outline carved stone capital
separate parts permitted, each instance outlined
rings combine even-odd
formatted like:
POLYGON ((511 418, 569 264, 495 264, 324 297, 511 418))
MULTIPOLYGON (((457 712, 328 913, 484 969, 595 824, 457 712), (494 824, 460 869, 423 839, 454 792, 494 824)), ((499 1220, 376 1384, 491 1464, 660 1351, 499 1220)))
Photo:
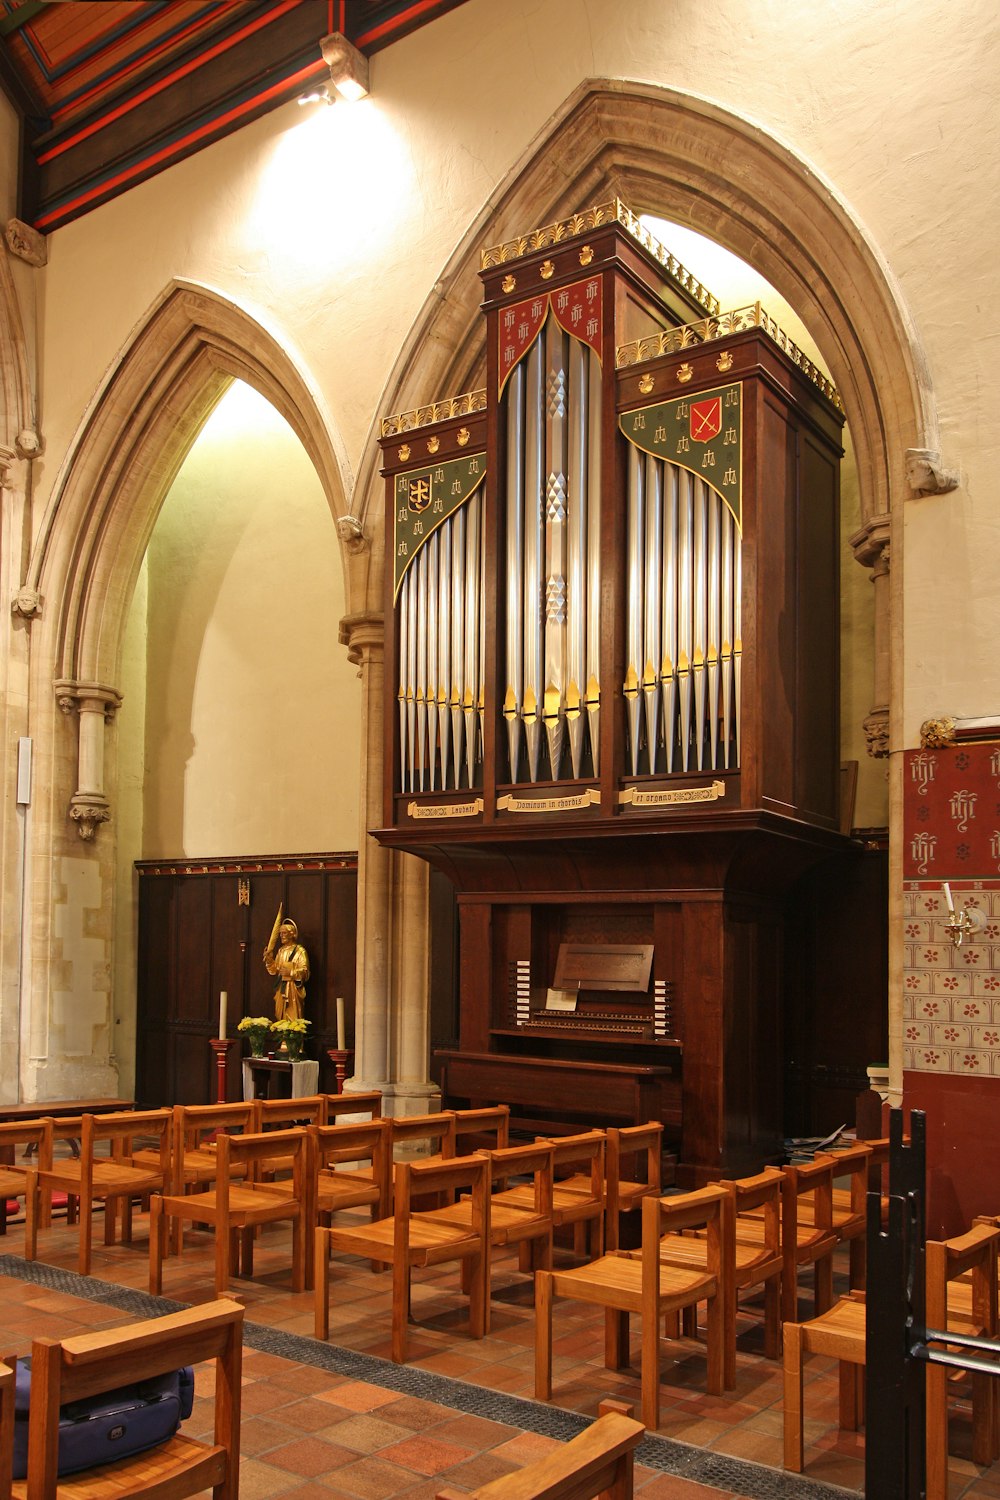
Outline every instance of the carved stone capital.
POLYGON ((34 619, 41 614, 43 601, 40 591, 26 587, 19 590, 12 600, 11 611, 13 615, 28 620, 34 619))
POLYGON ((956 726, 954 718, 943 716, 924 721, 920 728, 920 748, 929 749, 949 748, 955 744, 955 730, 956 726))
POLYGON ((906 479, 913 497, 947 493, 957 488, 959 483, 959 471, 946 468, 941 462, 939 451, 919 448, 906 449, 905 458, 906 479))
POLYGON ((358 518, 350 514, 346 514, 338 519, 336 523, 339 538, 349 553, 354 554, 370 550, 370 541, 365 535, 362 525, 358 518))
POLYGON ((874 758, 885 758, 889 755, 890 743, 889 709, 887 707, 873 709, 863 721, 863 728, 866 738, 868 755, 874 758))
POLYGON ((385 638, 384 618, 381 612, 367 612, 345 616, 341 619, 339 627, 339 642, 347 647, 349 661, 361 667, 375 654, 383 651, 385 638))
POLYGON ((15 486, 14 466, 18 457, 16 450, 4 444, 0 444, 0 487, 9 489, 15 486))
POLYGON ((47 238, 28 224, 16 218, 12 218, 5 224, 4 235, 9 252, 33 267, 43 267, 47 262, 47 238))
POLYGON ((79 836, 86 841, 91 841, 99 824, 110 820, 110 804, 105 796, 77 792, 71 799, 69 813, 70 818, 76 823, 79 836))
POLYGON ((107 685, 89 681, 78 681, 67 679, 58 679, 54 684, 58 705, 63 713, 68 714, 76 708, 81 713, 100 713, 108 723, 112 722, 123 700, 122 695, 119 691, 107 685))
POLYGON ((872 518, 857 532, 850 537, 849 544, 859 564, 877 571, 880 564, 887 570, 889 561, 890 516, 884 514, 872 518))

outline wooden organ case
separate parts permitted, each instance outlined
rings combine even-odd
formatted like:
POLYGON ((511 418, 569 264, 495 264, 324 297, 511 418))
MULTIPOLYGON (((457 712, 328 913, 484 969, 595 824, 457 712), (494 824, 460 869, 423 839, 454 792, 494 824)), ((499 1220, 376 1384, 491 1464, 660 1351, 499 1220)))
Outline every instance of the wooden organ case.
POLYGON ((844 842, 839 831, 838 658, 838 480, 842 418, 835 392, 758 305, 726 313, 617 199, 483 254, 487 388, 384 421, 382 433, 388 531, 385 826, 377 838, 428 860, 455 885, 459 926, 459 1041, 437 1057, 447 1099, 511 1103, 514 1119, 539 1132, 660 1117, 684 1184, 779 1157, 782 1140, 784 900, 798 875, 844 842))

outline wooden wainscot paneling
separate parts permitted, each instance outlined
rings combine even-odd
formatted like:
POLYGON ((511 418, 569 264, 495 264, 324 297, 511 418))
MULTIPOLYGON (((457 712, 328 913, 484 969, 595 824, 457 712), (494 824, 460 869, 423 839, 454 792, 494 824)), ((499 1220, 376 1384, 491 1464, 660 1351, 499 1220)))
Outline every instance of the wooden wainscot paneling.
MULTIPOLYGON (((335 1076, 324 1049, 336 1045, 336 997, 344 997, 349 1047, 354 1042, 357 855, 352 851, 342 853, 251 857, 197 861, 149 861, 136 864, 139 877, 139 922, 136 1098, 143 1106, 214 1102, 216 1095, 215 1059, 208 1042, 219 1033, 220 991, 228 992, 227 1033, 233 1037, 242 1015, 273 1015, 275 981, 266 971, 262 960, 279 904, 296 923, 310 962, 305 1011, 311 1023, 306 1055, 320 1059, 320 1088, 334 1091, 335 1076)), ((247 1048, 242 1043, 228 1052, 227 1099, 242 1097, 241 1058, 247 1048)))

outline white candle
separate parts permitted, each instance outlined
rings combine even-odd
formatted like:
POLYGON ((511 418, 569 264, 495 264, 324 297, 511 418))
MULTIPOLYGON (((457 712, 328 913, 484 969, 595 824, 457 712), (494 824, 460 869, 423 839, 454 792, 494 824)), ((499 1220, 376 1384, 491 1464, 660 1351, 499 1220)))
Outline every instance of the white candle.
POLYGON ((226 1040, 227 1012, 227 1005, 228 997, 226 991, 220 991, 219 1029, 218 1035, 220 1040, 226 1040))
POLYGON ((944 882, 942 887, 944 892, 948 911, 953 914, 955 910, 949 882, 944 882))
POLYGON ((343 997, 337 997, 336 1002, 337 1024, 337 1049, 341 1051, 346 1050, 345 1004, 343 997))

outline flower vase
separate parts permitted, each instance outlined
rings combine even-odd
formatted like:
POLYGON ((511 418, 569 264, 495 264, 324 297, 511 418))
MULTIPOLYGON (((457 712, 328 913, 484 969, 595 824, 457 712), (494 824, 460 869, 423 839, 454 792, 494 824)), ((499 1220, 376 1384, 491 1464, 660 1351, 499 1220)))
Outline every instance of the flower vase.
POLYGON ((304 1059, 304 1040, 290 1035, 285 1038, 286 1044, 286 1052, 288 1060, 293 1063, 300 1062, 304 1059))
POLYGON ((250 1057, 262 1059, 266 1056, 266 1037, 251 1033, 249 1035, 250 1053, 250 1057))

